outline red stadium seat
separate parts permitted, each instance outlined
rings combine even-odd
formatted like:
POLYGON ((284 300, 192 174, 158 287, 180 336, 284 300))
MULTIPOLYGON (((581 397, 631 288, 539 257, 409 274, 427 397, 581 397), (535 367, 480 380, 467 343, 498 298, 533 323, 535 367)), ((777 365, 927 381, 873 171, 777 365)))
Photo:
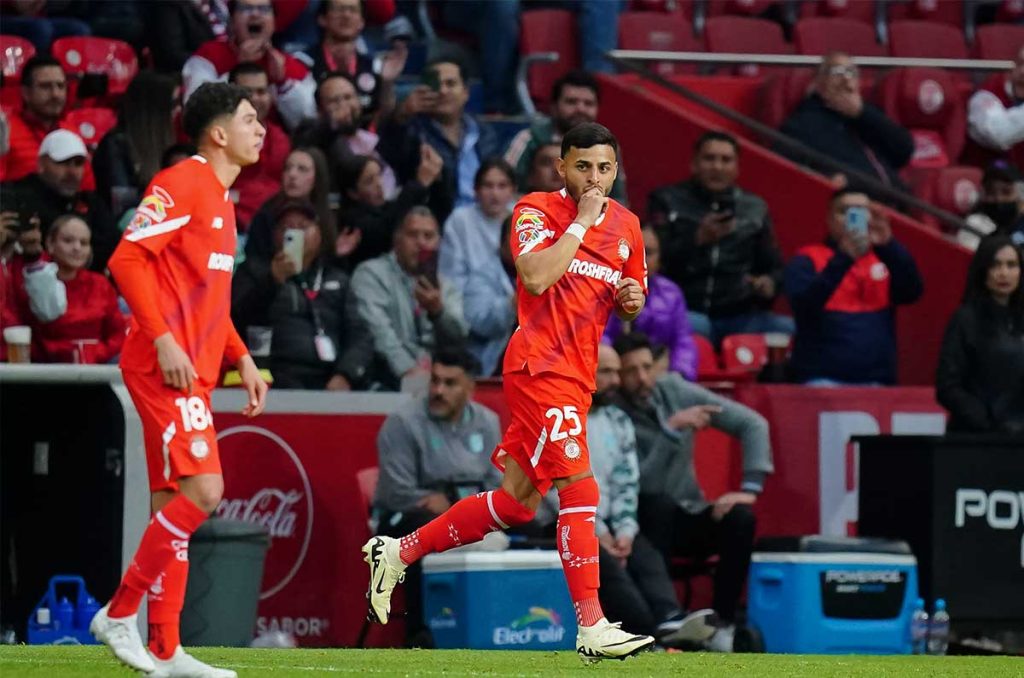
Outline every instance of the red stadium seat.
POLYGON ((996 21, 1007 23, 1016 23, 1024 19, 1024 1, 1020 0, 1003 0, 998 9, 996 15, 996 21))
POLYGON ((82 138, 91 153, 96 147, 102 139, 117 123, 117 114, 109 108, 81 108, 69 111, 63 120, 61 126, 74 132, 82 138))
POLYGON ((969 54, 962 30, 946 24, 917 20, 893 21, 889 27, 889 38, 890 56, 898 57, 969 59, 969 54))
POLYGON ((975 57, 979 59, 994 60, 1014 60, 1024 45, 1024 25, 989 24, 978 28, 974 48, 975 57))
MULTIPOLYGON (((691 25, 679 14, 663 14, 651 12, 623 12, 619 18, 619 49, 643 50, 704 52, 703 41, 693 35, 691 25)), ((654 70, 664 76, 682 73, 697 73, 697 65, 667 62, 654 64, 654 70)))
POLYGON ((981 182, 983 171, 978 168, 966 166, 950 166, 936 172, 932 181, 932 191, 931 200, 935 206, 961 216, 966 216, 974 206, 981 194, 981 182))
POLYGON ((809 92, 816 73, 810 68, 795 68, 770 74, 765 80, 760 93, 759 120, 774 128, 779 128, 809 92))
POLYGON ((32 43, 20 37, 11 35, 0 35, 0 66, 3 76, 3 83, 0 89, 0 104, 5 109, 11 111, 20 109, 21 103, 21 95, 19 89, 21 72, 25 62, 35 55, 36 51, 32 43))
POLYGON ((128 85, 138 72, 139 68, 137 56, 130 45, 118 40, 95 37, 65 37, 54 41, 50 51, 61 63, 69 76, 80 76, 84 74, 104 74, 108 77, 107 95, 110 100, 115 99, 125 92, 128 85))
POLYGON ((719 358, 712 343, 702 335, 696 334, 692 334, 698 353, 698 373, 702 375, 720 372, 719 358))
POLYGON ((546 108, 554 82, 563 75, 579 67, 579 53, 575 17, 570 10, 543 9, 523 11, 520 18, 520 31, 521 77, 524 61, 526 65, 525 80, 530 97, 539 108, 546 108), (557 55, 557 60, 552 63, 528 63, 545 52, 557 55))
POLYGON ((728 370, 743 370, 758 373, 768 362, 768 351, 765 336, 761 334, 733 334, 725 337, 722 341, 722 356, 724 367, 728 370))
MULTIPOLYGON (((724 53, 789 54, 793 53, 793 47, 785 42, 781 26, 769 20, 744 17, 726 16, 719 16, 708 19, 705 30, 708 51, 724 53)), ((736 68, 739 75, 753 76, 779 69, 761 68, 751 63, 736 68)))
POLYGON ((916 150, 911 163, 914 167, 941 167, 955 162, 963 149, 966 136, 966 113, 958 88, 948 72, 937 69, 918 68, 914 69, 897 69, 889 73, 882 81, 880 88, 881 106, 887 115, 914 133, 916 150))
POLYGON ((876 41, 874 27, 857 19, 838 18, 810 18, 802 19, 796 24, 794 32, 794 42, 798 54, 822 55, 834 50, 843 51, 856 56, 887 56, 886 48, 876 41))
POLYGON ((912 20, 932 22, 962 28, 965 20, 964 0, 911 0, 904 2, 887 2, 887 12, 890 23, 905 20, 912 20))

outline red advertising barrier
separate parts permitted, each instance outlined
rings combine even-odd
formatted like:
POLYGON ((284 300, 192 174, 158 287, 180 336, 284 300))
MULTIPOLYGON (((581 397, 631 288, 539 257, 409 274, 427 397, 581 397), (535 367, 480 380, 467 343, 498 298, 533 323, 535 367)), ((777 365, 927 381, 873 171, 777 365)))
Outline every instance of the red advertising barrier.
MULTIPOLYGON (((216 515, 263 524, 271 531, 256 632, 280 630, 293 634, 302 647, 354 646, 365 617, 366 570, 359 549, 369 536, 366 469, 377 466, 376 435, 386 415, 405 402, 405 396, 272 392, 269 412, 252 421, 238 415, 243 400, 239 392, 218 391, 213 397, 226 490, 216 515)), ((757 505, 760 534, 846 534, 856 519, 856 459, 846 444, 851 435, 878 433, 941 433, 945 419, 928 388, 864 389, 813 389, 795 386, 746 385, 737 389, 733 397, 765 414, 771 425, 776 470, 757 505)), ((698 476, 710 499, 738 486, 741 462, 735 442, 713 430, 699 435, 696 453, 698 476)), ((400 617, 386 627, 374 625, 366 643, 371 646, 401 645, 403 632, 400 617)), ((498 382, 480 384, 476 397, 508 420, 498 382)))

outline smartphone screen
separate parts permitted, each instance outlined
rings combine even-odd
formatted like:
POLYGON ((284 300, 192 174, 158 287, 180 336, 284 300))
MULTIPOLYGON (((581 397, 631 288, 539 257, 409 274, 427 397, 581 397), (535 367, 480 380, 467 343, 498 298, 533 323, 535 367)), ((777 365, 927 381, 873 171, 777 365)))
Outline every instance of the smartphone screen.
POLYGON ((304 231, 297 229, 285 229, 283 236, 283 244, 282 249, 286 255, 294 261, 298 271, 303 270, 304 238, 304 231))
POLYGON ((439 284, 437 271, 438 267, 438 251, 430 249, 421 249, 418 256, 419 268, 419 275, 426 277, 429 282, 436 287, 439 284))
POLYGON ((845 224, 846 230, 852 233, 867 234, 870 215, 869 210, 864 207, 855 206, 847 208, 845 218, 845 224))
POLYGON ((436 92, 440 91, 440 77, 436 68, 428 68, 423 71, 422 76, 422 82, 432 90, 436 92))

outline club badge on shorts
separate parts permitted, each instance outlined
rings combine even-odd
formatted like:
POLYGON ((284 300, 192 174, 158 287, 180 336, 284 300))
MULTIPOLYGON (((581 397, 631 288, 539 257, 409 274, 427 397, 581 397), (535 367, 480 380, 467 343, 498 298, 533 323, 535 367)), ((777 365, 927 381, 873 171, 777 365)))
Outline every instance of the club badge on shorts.
POLYGON ((581 453, 581 447, 575 438, 570 437, 565 441, 563 448, 563 452, 566 457, 571 460, 574 460, 580 457, 581 453))
POLYGON ((210 452, 209 444, 205 438, 200 436, 197 436, 192 439, 190 446, 190 454, 196 459, 201 460, 207 457, 210 452))

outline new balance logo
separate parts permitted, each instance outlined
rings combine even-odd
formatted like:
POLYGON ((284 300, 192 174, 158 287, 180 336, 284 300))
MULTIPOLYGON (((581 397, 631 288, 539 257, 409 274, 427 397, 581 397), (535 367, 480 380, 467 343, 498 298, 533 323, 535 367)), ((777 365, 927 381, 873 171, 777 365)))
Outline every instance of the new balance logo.
POLYGON ((231 255, 214 252, 209 255, 208 269, 213 270, 222 271, 230 273, 233 271, 234 263, 234 257, 231 255))
POLYGON ((621 276, 621 272, 602 265, 577 259, 573 259, 568 268, 568 272, 585 276, 601 281, 606 282, 613 286, 617 284, 621 276))

